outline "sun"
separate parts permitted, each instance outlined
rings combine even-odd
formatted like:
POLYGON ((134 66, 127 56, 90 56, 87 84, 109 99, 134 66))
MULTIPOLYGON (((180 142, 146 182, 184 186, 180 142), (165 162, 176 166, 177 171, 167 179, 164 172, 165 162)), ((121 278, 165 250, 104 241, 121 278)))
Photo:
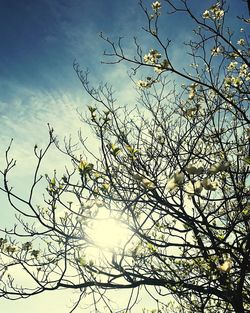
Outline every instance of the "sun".
POLYGON ((119 247, 126 242, 129 236, 129 231, 128 227, 118 220, 117 219, 108 217, 109 218, 96 218, 93 222, 88 235, 94 245, 102 249, 109 249, 107 250, 115 249, 119 247))

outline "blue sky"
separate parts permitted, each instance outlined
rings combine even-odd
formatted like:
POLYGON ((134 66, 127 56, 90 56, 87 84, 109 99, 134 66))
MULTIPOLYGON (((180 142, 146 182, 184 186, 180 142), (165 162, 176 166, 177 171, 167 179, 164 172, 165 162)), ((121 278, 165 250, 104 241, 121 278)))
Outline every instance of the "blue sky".
POLYGON ((125 2, 121 0, 114 1, 68 0, 40 0, 36 1, 30 0, 10 0, 3 2, 0 12, 1 67, 0 72, 0 111, 2 139, 6 145, 11 137, 15 138, 15 143, 19 152, 23 149, 27 151, 28 144, 42 142, 47 132, 46 122, 50 122, 53 126, 62 136, 79 128, 79 119, 76 113, 75 108, 85 109, 87 100, 82 91, 81 84, 77 78, 72 66, 74 59, 78 61, 83 69, 89 68, 94 83, 110 80, 117 81, 116 76, 127 78, 125 65, 116 68, 106 65, 101 65, 102 55, 106 45, 99 37, 100 32, 111 35, 115 38, 119 35, 131 37, 140 27, 143 14, 138 10, 137 1, 129 0, 125 2))
POLYGON ((5 99, 11 97, 12 90, 8 83, 12 82, 21 83, 30 88, 36 88, 48 90, 62 89, 74 91, 77 84, 72 68, 72 63, 75 58, 95 71, 96 63, 100 62, 103 44, 98 38, 100 31, 113 35, 123 32, 125 24, 131 25, 131 21, 136 22, 138 12, 135 8, 135 1, 131 0, 126 1, 126 6, 122 0, 112 1, 71 0, 67 1, 54 0, 26 1, 8 0, 1 9, 1 32, 0 36, 1 46, 2 65, 0 74, 2 79, 7 82, 0 86, 5 89, 5 99))
MULTIPOLYGON (((136 95, 132 84, 127 77, 128 65, 122 64, 115 66, 100 64, 105 59, 102 55, 107 46, 104 41, 99 38, 100 31, 115 39, 119 36, 124 36, 127 50, 132 51, 132 36, 140 37, 145 49, 152 49, 152 43, 141 29, 145 22, 144 14, 140 9, 136 0, 1 0, 0 19, 1 64, 0 71, 0 164, 2 169, 4 148, 7 147, 10 138, 14 138, 12 154, 18 161, 18 166, 13 176, 13 180, 21 192, 25 194, 25 186, 32 174, 32 167, 35 163, 32 154, 34 144, 44 146, 46 142, 48 121, 55 129, 56 133, 63 137, 71 134, 76 135, 80 126, 87 136, 91 137, 89 130, 80 123, 76 109, 84 110, 89 100, 84 93, 72 67, 73 61, 77 60, 83 69, 90 68, 92 82, 107 81, 115 86, 117 98, 124 104, 134 101, 136 95)), ((19 313, 42 312, 67 313, 66 305, 70 305, 70 301, 65 298, 65 292, 62 297, 40 296, 31 301, 11 302, 0 300, 0 312, 16 313, 18 307, 19 313)), ((162 14, 162 31, 165 37, 170 37, 177 46, 172 52, 174 59, 183 61, 183 52, 180 48, 179 43, 189 38, 192 27, 186 20, 162 14)), ((65 161, 52 151, 46 159, 46 170, 51 171, 59 165, 63 167, 65 161)), ((241 14, 247 10, 245 4, 239 0, 231 0, 232 11, 241 14)), ((192 0, 191 5, 198 11, 206 2, 208 6, 214 1, 192 0)), ((0 214, 8 224, 7 203, 0 214)), ((149 8, 152 1, 145 0, 149 8)), ((237 26, 237 21, 233 20, 233 28, 237 26)), ((3 205, 3 194, 0 198, 3 205)))

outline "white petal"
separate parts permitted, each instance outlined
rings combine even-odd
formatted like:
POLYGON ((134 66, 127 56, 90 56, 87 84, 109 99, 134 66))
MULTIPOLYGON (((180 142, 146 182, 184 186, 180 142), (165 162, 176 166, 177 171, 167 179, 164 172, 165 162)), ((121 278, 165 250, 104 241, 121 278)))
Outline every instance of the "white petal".
POLYGON ((171 178, 166 185, 166 188, 170 191, 172 191, 177 188, 178 185, 176 183, 174 179, 175 178, 171 178))
POLYGON ((189 165, 184 169, 190 174, 196 174, 198 175, 202 173, 204 169, 202 166, 190 165, 189 165))
POLYGON ((225 272, 230 272, 231 269, 233 264, 232 265, 232 260, 230 259, 228 260, 227 260, 221 265, 220 265, 217 267, 220 271, 225 272))

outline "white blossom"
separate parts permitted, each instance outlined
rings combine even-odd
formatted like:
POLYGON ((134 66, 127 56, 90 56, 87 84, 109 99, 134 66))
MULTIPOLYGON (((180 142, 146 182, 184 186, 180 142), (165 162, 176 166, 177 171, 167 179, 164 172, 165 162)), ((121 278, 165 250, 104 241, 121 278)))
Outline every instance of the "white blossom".
POLYGON ((250 80, 250 73, 248 72, 247 74, 240 72, 239 76, 238 77, 230 76, 226 77, 224 81, 225 88, 226 87, 233 86, 237 88, 239 87, 243 84, 243 80, 242 82, 241 77, 245 77, 245 80, 248 81, 250 80))
POLYGON ((208 176, 206 179, 205 177, 202 181, 202 185, 205 189, 210 191, 214 191, 216 190, 218 186, 218 182, 216 181, 211 181, 211 180, 208 176))
POLYGON ((224 11, 222 10, 218 9, 214 11, 214 18, 218 20, 222 18, 224 15, 224 11))
POLYGON ((209 10, 205 10, 203 14, 202 15, 203 18, 205 19, 220 20, 224 15, 224 10, 220 8, 220 3, 216 3, 216 4, 210 7, 209 10))
POLYGON ((157 12, 157 11, 161 9, 161 3, 158 1, 156 1, 152 3, 152 9, 157 12))
POLYGON ((210 18, 210 14, 209 10, 205 10, 202 16, 203 16, 204 19, 209 19, 210 18))
POLYGON ((245 40, 242 38, 238 40, 237 43, 239 45, 244 46, 245 44, 245 40))
POLYGON ((232 268, 233 264, 232 260, 230 259, 229 259, 225 261, 224 262, 222 265, 218 265, 217 269, 218 267, 218 271, 219 270, 226 273, 229 273, 232 268))
POLYGON ((151 55, 147 54, 145 55, 144 55, 143 59, 145 63, 148 63, 146 64, 150 63, 150 56, 151 55))
POLYGON ((215 174, 219 172, 226 171, 230 166, 230 162, 226 161, 222 161, 217 163, 216 163, 211 166, 208 171, 211 174, 215 174))
POLYGON ((191 164, 187 166, 186 165, 185 170, 190 174, 195 174, 199 175, 203 172, 204 168, 203 166, 195 165, 191 165, 191 164))
POLYGON ((220 7, 220 5, 221 4, 217 3, 210 8, 211 16, 212 19, 217 20, 221 19, 224 15, 224 9, 223 11, 220 7))
POLYGON ((165 59, 164 61, 163 59, 163 62, 159 64, 155 64, 157 65, 154 67, 155 72, 158 73, 162 73, 162 72, 170 67, 170 63, 165 59))
POLYGON ((242 85, 243 83, 243 81, 239 78, 241 77, 232 77, 231 80, 231 82, 234 87, 238 87, 242 85))
POLYGON ((248 65, 244 63, 244 64, 241 65, 240 70, 239 77, 242 77, 246 79, 246 81, 249 81, 250 79, 250 74, 248 65))
POLYGON ((214 56, 220 55, 223 51, 221 47, 217 46, 218 47, 213 47, 211 50, 211 55, 214 56))
POLYGON ((152 80, 148 80, 144 81, 143 80, 139 80, 137 83, 138 87, 141 89, 146 88, 150 88, 152 86, 153 82, 152 80))
POLYGON ((174 178, 172 178, 167 182, 166 186, 166 190, 167 188, 170 192, 171 191, 175 190, 178 186, 176 183, 174 178))
POLYGON ((239 57, 239 53, 234 51, 230 53, 229 54, 230 58, 235 59, 239 57))
POLYGON ((178 173, 174 173, 174 174, 167 183, 166 188, 171 191, 182 185, 184 182, 184 174, 180 172, 176 172, 178 173))
POLYGON ((183 184, 184 180, 184 174, 180 172, 179 173, 175 173, 174 176, 175 181, 179 186, 183 184))
POLYGON ((151 190, 156 188, 155 184, 152 181, 138 173, 133 173, 132 175, 133 179, 137 181, 137 182, 142 184, 146 189, 150 189, 151 190))
POLYGON ((191 89, 189 92, 189 97, 188 95, 189 100, 192 100, 195 96, 196 92, 195 94, 195 89, 191 89))
POLYGON ((196 90, 197 84, 192 84, 190 87, 189 94, 188 98, 190 99, 188 100, 192 100, 195 96, 196 94, 196 90))
POLYGON ((236 69, 238 62, 234 61, 235 62, 231 62, 228 66, 227 68, 228 70, 229 71, 234 71, 232 70, 236 69))

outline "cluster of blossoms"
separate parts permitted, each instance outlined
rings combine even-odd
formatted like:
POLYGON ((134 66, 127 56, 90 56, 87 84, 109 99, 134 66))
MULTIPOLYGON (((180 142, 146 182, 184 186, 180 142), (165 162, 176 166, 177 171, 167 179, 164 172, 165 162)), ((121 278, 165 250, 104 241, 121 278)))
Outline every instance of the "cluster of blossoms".
POLYGON ((160 16, 161 3, 158 1, 156 1, 152 3, 151 6, 153 10, 154 13, 149 15, 150 20, 154 19, 156 16, 160 16))
POLYGON ((156 73, 160 73, 165 70, 169 68, 170 64, 165 58, 162 62, 163 63, 159 63, 159 59, 161 58, 161 54, 156 50, 155 49, 151 49, 149 53, 145 55, 144 55, 143 59, 146 64, 154 65, 154 69, 156 73))
POLYGON ((204 188, 207 191, 216 191, 219 185, 218 181, 211 178, 211 176, 218 174, 218 173, 227 171, 231 165, 230 162, 224 160, 219 162, 212 164, 208 170, 205 170, 204 166, 197 164, 190 164, 184 168, 185 172, 191 175, 200 175, 204 173, 208 174, 200 180, 195 180, 197 181, 192 180, 184 184, 185 179, 184 173, 180 172, 174 173, 172 177, 168 181, 165 188, 169 191, 174 191, 179 187, 184 186, 184 190, 190 195, 200 194, 204 188))
POLYGON ((170 66, 170 64, 165 58, 162 63, 158 64, 154 67, 154 69, 156 73, 160 73, 169 68, 170 66))
MULTIPOLYGON (((155 49, 151 49, 148 54, 144 55, 143 59, 146 64, 153 65, 154 67, 155 72, 160 74, 162 72, 170 67, 170 63, 165 58, 160 64, 159 61, 160 57, 161 59, 161 54, 155 49)), ((151 78, 152 77, 147 77, 147 79, 145 80, 139 80, 137 83, 138 87, 142 89, 145 88, 149 88, 153 85, 152 84, 156 82, 157 81, 151 78)))
POLYGON ((250 79, 250 75, 249 68, 247 64, 242 64, 240 68, 239 77, 243 77, 247 80, 245 81, 249 81, 250 79))
POLYGON ((140 80, 137 82, 137 86, 141 89, 146 88, 150 88, 155 81, 156 80, 151 79, 153 78, 147 77, 147 80, 140 80))
POLYGON ((178 172, 174 173, 172 177, 169 180, 166 185, 166 189, 170 190, 168 191, 173 191, 177 188, 183 185, 184 181, 184 174, 181 172, 178 172))
POLYGON ((18 252, 25 252, 27 256, 27 252, 29 252, 29 253, 32 257, 37 258, 40 253, 40 250, 34 250, 31 242, 26 242, 19 246, 16 245, 11 242, 8 242, 7 239, 3 238, 0 238, 0 250, 3 252, 5 252, 10 255, 18 252))
POLYGON ((185 191, 189 193, 190 195, 199 194, 202 192, 203 188, 208 191, 216 191, 216 190, 218 187, 218 183, 215 179, 215 181, 213 181, 208 177, 207 177, 202 180, 203 181, 198 180, 194 182, 191 181, 187 183, 185 187, 185 191))
POLYGON ((243 81, 239 78, 241 77, 227 76, 225 79, 224 83, 225 87, 229 87, 232 86, 237 88, 241 86, 243 83, 243 81))
POLYGON ((220 20, 224 15, 224 10, 221 9, 221 6, 219 2, 209 8, 208 10, 205 10, 202 16, 205 19, 220 20))
POLYGON ((229 54, 229 55, 231 59, 235 59, 239 57, 240 52, 238 49, 238 52, 234 51, 230 53, 229 54))
POLYGON ((191 100, 195 97, 196 93, 196 90, 197 84, 192 84, 190 87, 188 99, 191 100))
POLYGON ((227 68, 228 72, 233 72, 231 71, 237 70, 238 74, 238 76, 230 76, 230 75, 226 77, 224 83, 226 88, 232 86, 237 88, 243 84, 243 82, 242 77, 245 81, 249 81, 250 79, 250 74, 249 69, 247 64, 243 64, 239 67, 241 68, 237 68, 238 62, 234 61, 229 64, 227 68))
POLYGON ((148 64, 156 64, 161 57, 161 55, 157 50, 153 49, 151 49, 150 52, 143 57, 145 63, 148 64))
POLYGON ((211 166, 208 171, 210 175, 211 174, 216 174, 220 172, 226 171, 228 170, 230 166, 230 162, 226 161, 220 161, 222 162, 218 162, 212 165, 211 166))

